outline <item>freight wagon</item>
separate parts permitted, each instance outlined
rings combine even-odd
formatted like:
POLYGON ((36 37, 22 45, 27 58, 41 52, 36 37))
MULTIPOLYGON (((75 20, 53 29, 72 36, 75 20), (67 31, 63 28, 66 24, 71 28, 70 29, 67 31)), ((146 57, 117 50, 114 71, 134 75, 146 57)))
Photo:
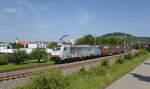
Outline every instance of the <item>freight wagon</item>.
POLYGON ((116 54, 123 53, 124 51, 124 47, 121 45, 100 45, 99 48, 100 52, 101 50, 101 55, 104 56, 108 56, 116 54))
POLYGON ((56 62, 57 63, 63 62, 66 61, 74 61, 83 59, 94 58, 102 56, 108 56, 116 54, 121 54, 119 53, 127 52, 132 50, 132 46, 130 45, 126 46, 120 45, 103 45, 97 46, 81 45, 58 45, 54 47, 52 51, 52 54, 50 59, 56 62))

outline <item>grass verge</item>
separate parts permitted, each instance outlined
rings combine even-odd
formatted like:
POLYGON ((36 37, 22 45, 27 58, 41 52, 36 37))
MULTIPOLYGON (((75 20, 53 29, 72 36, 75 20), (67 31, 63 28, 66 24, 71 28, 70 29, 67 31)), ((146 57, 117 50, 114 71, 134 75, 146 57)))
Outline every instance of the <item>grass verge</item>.
POLYGON ((7 70, 21 68, 32 67, 45 65, 48 64, 53 64, 53 62, 51 61, 46 61, 44 62, 39 62, 41 63, 35 62, 26 62, 19 64, 10 64, 4 65, 0 65, 0 71, 3 70, 7 70))
POLYGON ((75 74, 70 75, 69 77, 68 75, 68 80, 70 83, 71 84, 64 89, 103 89, 105 88, 113 82, 118 79, 122 76, 124 75, 135 68, 140 64, 146 60, 149 56, 150 55, 145 55, 137 58, 135 58, 131 61, 127 61, 127 60, 122 64, 114 64, 107 66, 98 66, 94 68, 92 68, 89 70, 85 72, 85 71, 83 72, 81 71, 75 74))

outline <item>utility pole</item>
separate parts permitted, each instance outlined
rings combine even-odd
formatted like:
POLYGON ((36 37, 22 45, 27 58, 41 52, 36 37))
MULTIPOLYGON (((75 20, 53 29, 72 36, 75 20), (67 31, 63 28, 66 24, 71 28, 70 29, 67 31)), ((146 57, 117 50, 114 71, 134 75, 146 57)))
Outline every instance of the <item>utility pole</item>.
POLYGON ((124 33, 124 49, 126 53, 126 33, 124 33))
POLYGON ((96 45, 96 34, 94 34, 95 38, 95 42, 94 40, 95 43, 95 47, 96 45))

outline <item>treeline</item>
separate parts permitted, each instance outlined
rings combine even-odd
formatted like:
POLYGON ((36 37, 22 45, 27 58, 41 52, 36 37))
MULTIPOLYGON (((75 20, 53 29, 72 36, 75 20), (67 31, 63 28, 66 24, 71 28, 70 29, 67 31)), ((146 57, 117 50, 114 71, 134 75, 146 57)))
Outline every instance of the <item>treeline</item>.
POLYGON ((134 36, 126 33, 119 32, 115 32, 113 33, 109 33, 101 36, 107 37, 110 36, 125 36, 123 35, 130 36, 134 36))
POLYGON ((43 61, 47 61, 49 58, 50 54, 49 54, 44 50, 37 48, 38 49, 34 49, 29 55, 26 51, 23 51, 18 49, 17 51, 13 51, 15 52, 11 55, 5 54, 1 54, 0 57, 0 65, 7 64, 9 62, 17 64, 20 64, 24 62, 30 62, 34 61, 37 62, 41 62, 41 59, 43 61))
POLYGON ((105 44, 118 45, 125 43, 124 42, 124 40, 116 37, 96 37, 96 38, 90 34, 89 34, 87 35, 86 35, 83 37, 76 40, 76 45, 94 45, 96 42, 96 45, 105 44))

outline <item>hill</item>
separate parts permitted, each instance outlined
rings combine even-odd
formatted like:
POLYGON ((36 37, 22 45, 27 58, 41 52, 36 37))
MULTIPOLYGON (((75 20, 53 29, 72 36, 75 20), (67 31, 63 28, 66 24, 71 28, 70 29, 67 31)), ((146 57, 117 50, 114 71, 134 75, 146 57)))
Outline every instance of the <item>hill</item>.
POLYGON ((110 33, 100 36, 101 37, 115 37, 123 39, 126 37, 126 40, 129 42, 146 42, 150 41, 150 37, 137 37, 133 35, 129 34, 127 34, 119 32, 113 32, 115 33, 110 33))
POLYGON ((133 35, 129 34, 127 34, 119 32, 114 32, 116 33, 109 33, 101 36, 97 36, 95 40, 95 37, 90 34, 88 34, 82 37, 77 39, 76 42, 77 45, 91 45, 98 44, 96 45, 105 44, 110 44, 115 45, 124 44, 124 39, 126 39, 126 42, 129 43, 143 42, 147 42, 150 41, 150 37, 137 37, 133 35))

